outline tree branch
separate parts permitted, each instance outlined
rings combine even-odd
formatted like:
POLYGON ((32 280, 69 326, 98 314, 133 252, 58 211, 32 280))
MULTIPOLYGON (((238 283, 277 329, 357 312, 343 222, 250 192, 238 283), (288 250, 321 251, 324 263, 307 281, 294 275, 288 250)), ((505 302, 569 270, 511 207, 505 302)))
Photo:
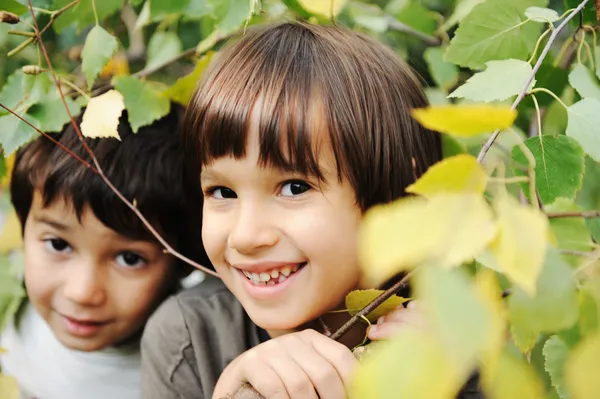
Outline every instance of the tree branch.
POLYGON ((596 218, 600 217, 600 210, 596 210, 592 211, 584 211, 562 212, 547 212, 546 215, 549 218, 573 218, 577 217, 586 218, 596 218))
MULTIPOLYGON (((75 130, 80 142, 92 160, 98 174, 105 183, 124 204, 131 209, 145 226, 159 242, 163 246, 167 252, 179 259, 199 269, 208 274, 218 277, 217 273, 197 263, 174 250, 156 230, 137 208, 137 207, 124 197, 124 196, 110 181, 106 176, 95 155, 86 142, 77 123, 75 121, 69 109, 62 89, 60 80, 54 70, 47 51, 42 39, 42 31, 40 31, 32 4, 32 0, 28 0, 29 9, 33 19, 36 37, 45 59, 49 70, 56 85, 65 109, 75 130)), ((74 5, 78 0, 70 3, 70 6, 74 5)), ((68 6, 64 6, 62 10, 68 6)))
MULTIPOLYGON (((589 0, 583 0, 575 10, 569 14, 553 32, 547 42, 523 88, 511 106, 511 109, 515 109, 525 96, 531 83, 542 64, 546 56, 558 35, 568 23, 572 19, 580 12, 589 0)), ((480 164, 495 141, 500 132, 500 129, 496 129, 486 143, 483 146, 477 158, 477 159, 480 164)))
POLYGON ((386 16, 386 20, 388 27, 399 32, 405 33, 415 37, 421 40, 426 44, 430 46, 439 46, 442 42, 439 38, 426 34, 415 29, 399 21, 395 18, 391 16, 386 16))

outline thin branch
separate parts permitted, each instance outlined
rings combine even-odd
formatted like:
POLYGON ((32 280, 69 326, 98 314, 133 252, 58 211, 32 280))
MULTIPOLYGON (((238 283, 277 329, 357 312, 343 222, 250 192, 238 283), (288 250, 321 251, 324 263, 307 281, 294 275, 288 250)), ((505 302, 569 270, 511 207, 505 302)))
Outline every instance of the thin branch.
MULTIPOLYGON (((568 23, 572 19, 579 13, 588 2, 590 0, 583 0, 575 10, 565 18, 557 28, 553 31, 537 61, 530 75, 525 83, 523 88, 513 103, 511 107, 514 110, 526 95, 531 84, 537 72, 541 66, 546 56, 558 35, 568 23)), ((478 162, 481 163, 489 150, 494 143, 500 132, 500 129, 497 129, 483 146, 477 158, 478 162)))
POLYGON ((335 340, 339 339, 353 327, 365 316, 375 309, 402 288, 407 285, 407 281, 414 275, 415 269, 407 274, 400 280, 381 294, 356 314, 330 337, 335 340))
POLYGON ((561 212, 547 212, 546 215, 549 218, 573 218, 577 217, 586 218, 596 218, 600 217, 600 210, 596 210, 592 211, 583 211, 561 212))
POLYGON ((33 18, 37 40, 47 63, 50 72, 56 85, 65 109, 75 130, 80 142, 90 157, 100 177, 125 205, 131 209, 145 226, 167 251, 169 253, 181 260, 199 269, 208 274, 219 277, 217 273, 195 262, 176 251, 166 242, 137 208, 137 207, 124 197, 124 196, 112 183, 105 175, 95 155, 86 142, 82 134, 69 109, 62 89, 60 80, 54 70, 47 51, 42 39, 42 33, 36 20, 32 4, 32 0, 28 0, 29 8, 33 18))
POLYGON ((138 78, 147 76, 152 74, 163 68, 180 60, 184 58, 189 57, 195 54, 196 47, 186 50, 167 60, 161 63, 156 65, 149 68, 143 69, 131 75, 134 77, 138 77, 138 78))
POLYGON ((395 18, 391 16, 386 16, 386 20, 388 27, 399 32, 405 33, 415 37, 421 40, 426 44, 430 46, 439 46, 442 42, 439 38, 426 34, 415 29, 399 21, 395 18))
MULTIPOLYGON (((46 30, 50 28, 50 27, 58 17, 66 11, 78 4, 81 0, 75 0, 61 8, 60 9, 53 12, 52 13, 49 21, 40 32, 41 36, 46 30)), ((36 21, 36 31, 40 29, 39 28, 36 21)), ((34 15, 34 19, 35 21, 35 17, 34 15)))

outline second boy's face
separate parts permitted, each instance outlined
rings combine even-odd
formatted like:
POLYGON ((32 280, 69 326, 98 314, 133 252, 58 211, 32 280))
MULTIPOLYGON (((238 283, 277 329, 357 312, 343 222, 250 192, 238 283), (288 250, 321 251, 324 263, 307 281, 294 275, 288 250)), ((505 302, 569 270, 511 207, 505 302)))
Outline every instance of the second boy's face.
POLYGON ((29 300, 47 323, 58 340, 69 348, 84 351, 93 351, 121 343, 139 332, 162 296, 173 277, 173 261, 171 257, 163 253, 160 246, 150 242, 130 240, 103 225, 89 208, 85 208, 80 223, 73 209, 60 200, 46 207, 42 206, 41 196, 37 191, 26 223, 24 239, 25 249, 25 278, 29 300))
POLYGON ((353 188, 345 181, 339 182, 331 149, 324 145, 319 155, 326 182, 294 173, 257 165, 259 154, 257 138, 251 135, 245 158, 236 160, 232 157, 219 158, 203 170, 201 181, 205 196, 203 212, 203 243, 211 261, 227 286, 240 301, 254 322, 271 332, 294 329, 317 318, 341 304, 349 291, 357 287, 360 277, 356 254, 356 233, 362 214, 356 203, 353 188))

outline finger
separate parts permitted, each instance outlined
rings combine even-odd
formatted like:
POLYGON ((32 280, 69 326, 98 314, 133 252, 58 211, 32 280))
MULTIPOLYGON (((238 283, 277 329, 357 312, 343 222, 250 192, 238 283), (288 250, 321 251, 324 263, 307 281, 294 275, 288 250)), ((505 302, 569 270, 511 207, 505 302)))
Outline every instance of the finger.
MULTIPOLYGON (((312 382, 306 372, 289 354, 289 349, 286 354, 282 356, 275 355, 269 358, 268 361, 271 368, 277 375, 277 379, 282 382, 288 397, 292 399, 317 399, 318 397, 312 382)), ((267 399, 272 397, 260 391, 267 399)))
POLYGON ((347 393, 349 389, 352 372, 357 363, 356 359, 348 348, 342 344, 331 339, 313 330, 306 330, 301 333, 302 338, 311 343, 315 350, 333 366, 343 381, 347 393))
MULTIPOLYGON (((319 353, 315 349, 312 344, 299 340, 302 342, 290 348, 290 355, 299 366, 304 370, 318 394, 320 399, 337 399, 347 397, 343 381, 336 368, 326 359, 319 353)), ((338 343, 330 340, 334 344, 338 343)))
MULTIPOLYGON (((270 364, 256 358, 251 360, 247 358, 243 365, 241 374, 238 378, 238 381, 247 382, 264 397, 270 399, 290 399, 284 383, 280 377, 278 372, 272 368, 270 364)), ((234 392, 237 392, 238 387, 234 392)))

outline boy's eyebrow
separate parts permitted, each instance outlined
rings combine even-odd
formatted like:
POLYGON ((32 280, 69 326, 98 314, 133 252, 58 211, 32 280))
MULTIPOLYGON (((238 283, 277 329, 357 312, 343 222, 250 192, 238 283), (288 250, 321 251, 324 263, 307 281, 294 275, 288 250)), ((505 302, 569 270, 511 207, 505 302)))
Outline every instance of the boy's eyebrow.
POLYGON ((69 230, 69 226, 53 219, 46 216, 40 215, 34 215, 34 219, 36 222, 46 224, 57 229, 57 230, 61 230, 64 231, 69 230))

